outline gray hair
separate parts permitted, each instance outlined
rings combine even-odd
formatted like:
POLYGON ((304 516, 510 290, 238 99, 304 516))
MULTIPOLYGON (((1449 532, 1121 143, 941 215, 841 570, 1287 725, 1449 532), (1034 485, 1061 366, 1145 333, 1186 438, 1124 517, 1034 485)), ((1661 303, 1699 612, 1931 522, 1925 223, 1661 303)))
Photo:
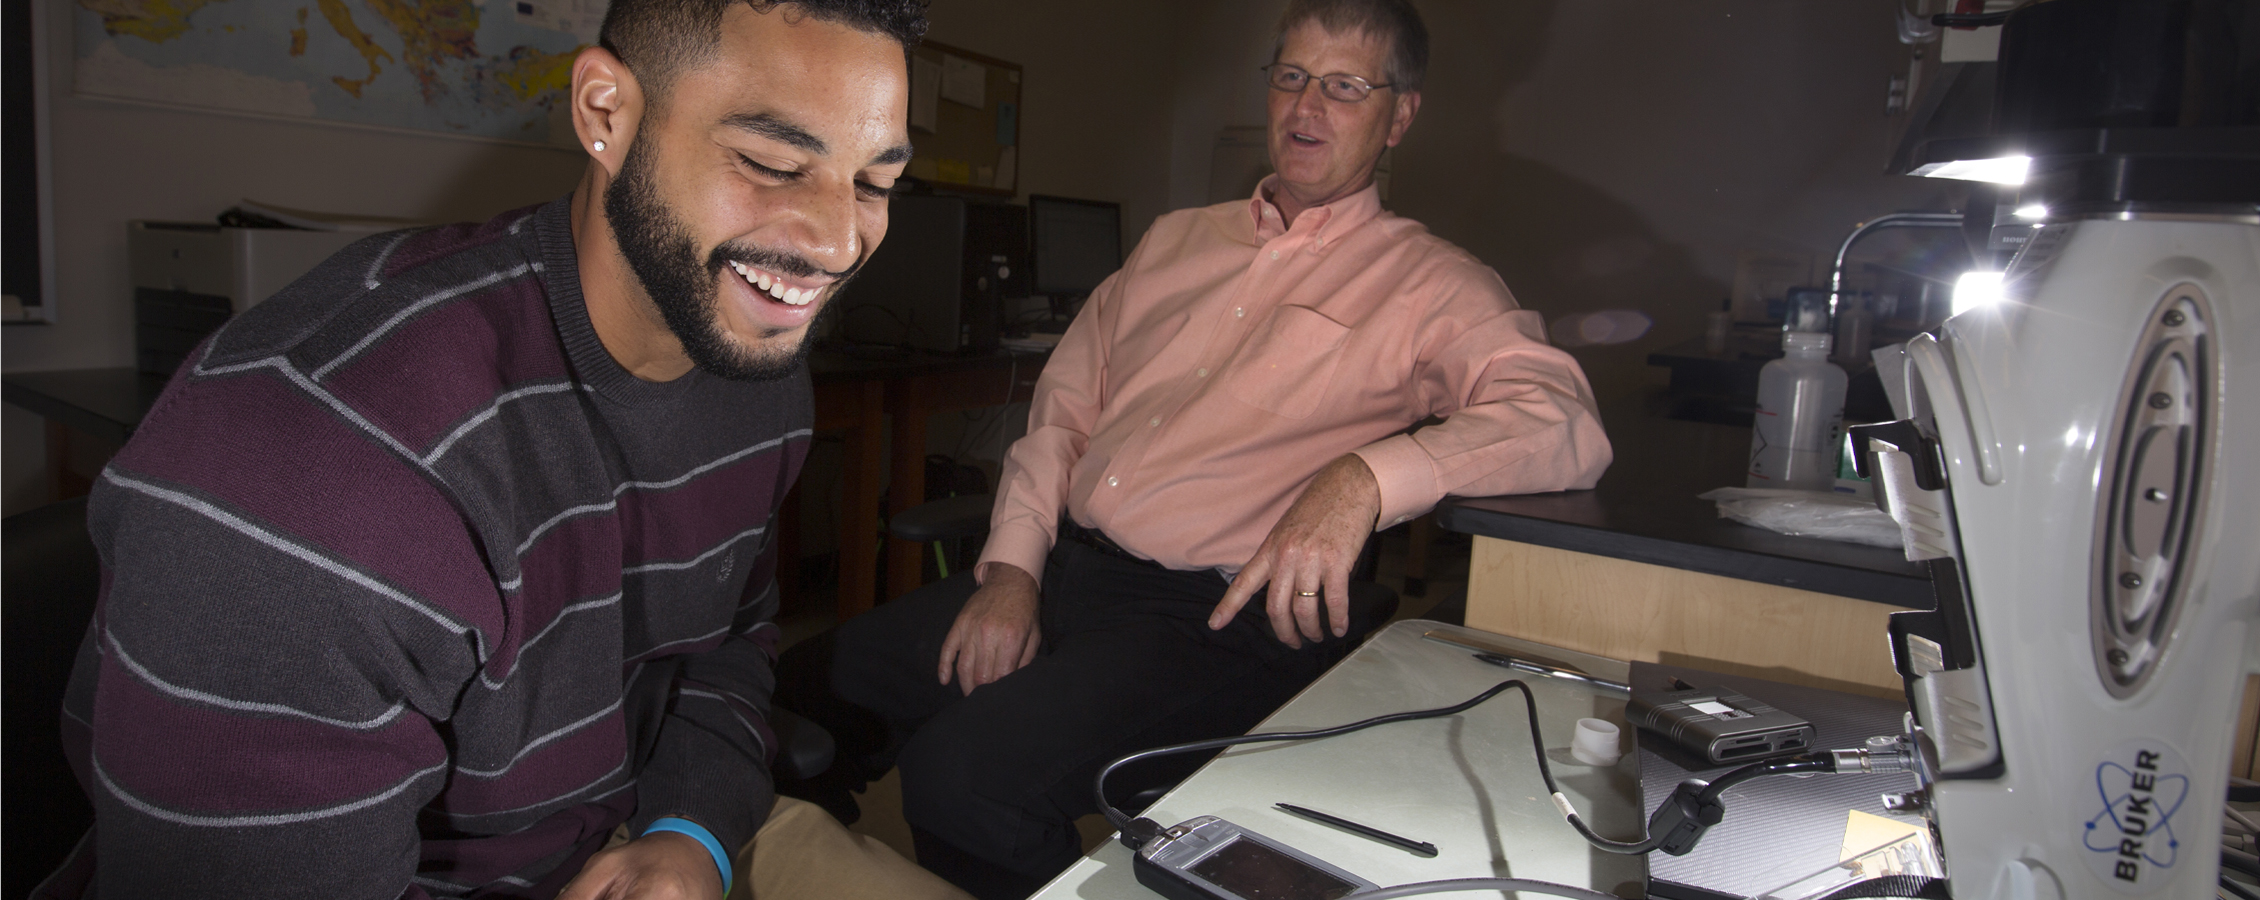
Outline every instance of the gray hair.
POLYGON ((1314 21, 1328 31, 1337 34, 1359 32, 1380 39, 1390 47, 1384 77, 1399 93, 1420 91, 1428 59, 1428 34, 1418 13, 1408 0, 1291 0, 1277 27, 1272 60, 1277 62, 1288 33, 1296 27, 1314 21))

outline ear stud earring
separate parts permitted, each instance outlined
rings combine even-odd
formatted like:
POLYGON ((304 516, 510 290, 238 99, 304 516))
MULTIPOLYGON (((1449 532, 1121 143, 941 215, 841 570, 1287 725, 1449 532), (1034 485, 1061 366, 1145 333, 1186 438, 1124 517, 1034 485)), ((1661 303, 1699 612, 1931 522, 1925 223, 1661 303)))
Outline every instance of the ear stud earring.
POLYGON ((599 140, 593 142, 593 150, 600 153, 605 151, 606 147, 605 141, 599 140))

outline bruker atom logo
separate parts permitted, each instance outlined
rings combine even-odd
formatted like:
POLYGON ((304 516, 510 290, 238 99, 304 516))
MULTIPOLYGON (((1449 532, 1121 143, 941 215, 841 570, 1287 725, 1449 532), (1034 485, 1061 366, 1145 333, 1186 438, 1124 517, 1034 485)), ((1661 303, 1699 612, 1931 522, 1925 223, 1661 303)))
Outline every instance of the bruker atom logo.
POLYGON ((2084 824, 2083 846, 2091 852, 2090 868, 2122 889, 2139 889, 2155 879, 2146 877, 2156 870, 2171 869, 2177 861, 2179 845, 2172 822, 2190 792, 2190 781, 2177 753, 2153 741, 2137 740, 2123 746, 2096 765, 2094 783, 2099 811, 2084 824))

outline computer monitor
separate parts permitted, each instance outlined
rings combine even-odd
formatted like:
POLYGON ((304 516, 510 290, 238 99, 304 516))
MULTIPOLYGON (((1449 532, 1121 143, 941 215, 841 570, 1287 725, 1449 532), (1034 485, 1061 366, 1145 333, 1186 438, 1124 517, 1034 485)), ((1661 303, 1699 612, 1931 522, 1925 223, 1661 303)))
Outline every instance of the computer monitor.
POLYGON ((1056 308, 1066 301, 1086 296, 1121 266, 1120 204, 1116 203, 1038 195, 1028 196, 1032 280, 1031 292, 1051 297, 1056 308))

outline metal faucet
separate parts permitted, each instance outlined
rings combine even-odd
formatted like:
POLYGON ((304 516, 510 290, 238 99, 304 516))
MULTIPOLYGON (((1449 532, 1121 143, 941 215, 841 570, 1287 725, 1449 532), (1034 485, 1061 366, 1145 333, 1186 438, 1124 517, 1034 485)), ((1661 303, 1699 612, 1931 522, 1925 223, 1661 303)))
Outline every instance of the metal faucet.
POLYGON ((1834 334, 1841 297, 1846 257, 1855 242, 1870 232, 1889 228, 1904 227, 1961 227, 1965 214, 1957 212, 1912 212, 1885 215, 1857 224, 1843 241, 1834 259, 1829 296, 1829 333, 1834 334))

